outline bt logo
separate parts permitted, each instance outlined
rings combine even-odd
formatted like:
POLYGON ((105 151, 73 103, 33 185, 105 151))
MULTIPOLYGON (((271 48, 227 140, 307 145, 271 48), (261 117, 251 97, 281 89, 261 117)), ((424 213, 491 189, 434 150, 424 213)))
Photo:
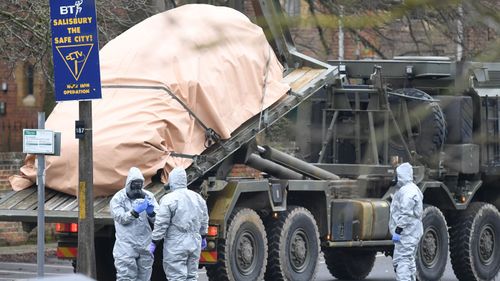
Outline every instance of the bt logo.
POLYGON ((77 0, 74 5, 68 6, 60 6, 60 15, 74 14, 75 18, 82 10, 82 9, 81 5, 83 4, 83 0, 77 0))

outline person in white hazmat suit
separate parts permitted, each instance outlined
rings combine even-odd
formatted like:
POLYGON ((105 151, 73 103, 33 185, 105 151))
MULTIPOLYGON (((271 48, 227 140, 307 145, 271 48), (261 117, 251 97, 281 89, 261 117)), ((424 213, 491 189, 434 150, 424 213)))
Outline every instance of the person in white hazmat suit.
POLYGON ((161 239, 164 239, 163 248, 163 266, 166 276, 169 281, 176 281, 197 280, 198 276, 198 267, 201 250, 206 247, 206 241, 205 237, 208 230, 208 212, 206 203, 200 194, 187 189, 187 178, 185 170, 181 168, 174 168, 169 175, 169 184, 171 192, 165 195, 160 201, 160 206, 154 226, 152 237, 153 240, 150 246, 150 252, 154 253, 156 246, 161 239))
POLYGON ((148 247, 151 241, 151 236, 152 230, 150 224, 154 223, 156 212, 160 208, 152 192, 143 189, 144 182, 144 178, 140 170, 133 166, 129 171, 126 181, 125 187, 114 195, 110 202, 110 211, 113 218, 116 231, 115 235, 116 239, 113 250, 113 254, 117 280, 150 280, 152 272, 153 258, 149 251, 148 247))
POLYGON ((416 266, 415 261, 417 246, 423 233, 422 217, 423 211, 423 195, 420 189, 413 182, 413 167, 408 163, 403 163, 396 168, 396 186, 397 190, 394 195, 390 207, 390 217, 389 226, 394 244, 393 264, 397 281, 412 281, 416 280, 416 266))

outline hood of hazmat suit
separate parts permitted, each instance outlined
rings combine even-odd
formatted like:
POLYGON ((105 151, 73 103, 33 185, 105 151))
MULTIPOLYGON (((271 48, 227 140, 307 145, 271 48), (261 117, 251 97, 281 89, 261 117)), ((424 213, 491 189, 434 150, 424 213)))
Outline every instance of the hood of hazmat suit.
POLYGON ((126 181, 126 183, 125 187, 127 196, 131 199, 140 199, 138 198, 144 199, 145 197, 145 193, 143 190, 144 178, 142 174, 138 168, 134 167, 132 167, 129 171, 126 181))
POLYGON ((187 188, 187 176, 185 170, 181 168, 175 168, 170 172, 169 177, 169 184, 170 188, 172 191, 180 189, 187 188))

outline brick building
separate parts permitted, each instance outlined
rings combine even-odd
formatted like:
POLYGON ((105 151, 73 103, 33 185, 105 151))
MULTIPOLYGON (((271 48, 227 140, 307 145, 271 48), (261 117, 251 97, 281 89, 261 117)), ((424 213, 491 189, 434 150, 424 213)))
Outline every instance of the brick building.
MULTIPOLYGON (((36 242, 36 229, 28 229, 27 226, 23 226, 21 222, 0 222, 0 246, 7 245, 13 245, 26 243, 28 241, 36 242)), ((19 172, 19 170, 23 163, 24 155, 22 152, 0 152, 0 201, 3 193, 11 192, 10 184, 8 182, 8 177, 19 172)), ((46 228, 46 237, 49 241, 54 239, 54 228, 53 224, 48 224, 46 228)))
POLYGON ((37 124, 37 113, 42 110, 43 106, 46 89, 46 81, 41 73, 29 63, 20 63, 13 68, 9 67, 0 61, 0 152, 22 151, 22 128, 35 128, 37 124))
MULTIPOLYGON (((22 152, 22 128, 37 128, 37 114, 41 111, 43 107, 46 88, 46 81, 41 73, 28 63, 20 63, 13 68, 8 67, 5 63, 0 63, 0 201, 2 194, 12 191, 8 179, 9 175, 17 174, 23 163, 24 155, 22 152)), ((36 230, 23 231, 22 224, 17 222, 0 222, 0 245, 25 243, 26 241, 36 239, 36 230)), ((53 227, 47 227, 47 238, 53 237, 53 227)))

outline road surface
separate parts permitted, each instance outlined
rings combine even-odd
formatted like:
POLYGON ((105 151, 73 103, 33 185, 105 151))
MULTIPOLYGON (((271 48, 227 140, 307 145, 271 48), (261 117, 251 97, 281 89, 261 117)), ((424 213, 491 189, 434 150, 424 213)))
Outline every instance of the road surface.
MULTIPOLYGON (((20 263, 0 262, 0 281, 14 280, 19 279, 24 280, 32 278, 36 278, 37 267, 36 263, 20 263)), ((369 281, 384 281, 395 280, 390 257, 386 257, 378 254, 374 268, 366 280, 369 281)), ((73 270, 70 262, 52 260, 47 262, 45 269, 46 276, 49 277, 62 276, 72 274, 73 270)), ((326 281, 337 280, 331 276, 327 269, 323 259, 321 259, 316 280, 319 281, 326 281)), ((441 281, 452 281, 457 280, 451 268, 451 265, 448 263, 445 273, 441 281)), ((201 281, 207 281, 208 279, 204 270, 200 270, 199 279, 201 281)), ((500 278, 496 278, 500 281, 500 278)))

